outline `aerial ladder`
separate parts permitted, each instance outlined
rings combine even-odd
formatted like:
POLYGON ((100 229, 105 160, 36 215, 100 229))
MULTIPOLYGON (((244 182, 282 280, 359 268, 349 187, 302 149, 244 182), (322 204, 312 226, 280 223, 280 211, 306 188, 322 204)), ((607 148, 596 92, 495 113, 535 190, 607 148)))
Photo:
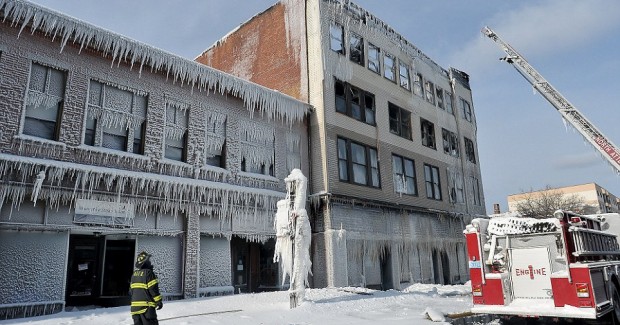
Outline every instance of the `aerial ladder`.
POLYGON ((508 55, 501 59, 512 65, 562 116, 567 121, 586 139, 592 144, 611 165, 614 169, 616 174, 620 174, 620 150, 605 136, 561 94, 534 69, 512 46, 502 40, 494 31, 487 27, 485 27, 480 31, 492 40, 508 55))

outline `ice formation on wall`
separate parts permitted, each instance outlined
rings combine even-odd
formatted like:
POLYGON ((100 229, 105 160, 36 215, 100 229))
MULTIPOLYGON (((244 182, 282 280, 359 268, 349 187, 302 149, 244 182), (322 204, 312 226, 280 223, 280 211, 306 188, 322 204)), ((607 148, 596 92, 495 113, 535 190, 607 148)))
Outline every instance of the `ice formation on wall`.
POLYGON ((258 111, 270 119, 281 119, 290 124, 294 122, 302 121, 310 106, 291 97, 241 79, 209 67, 126 37, 92 25, 80 20, 23 0, 0 0, 0 11, 3 21, 8 21, 13 26, 19 26, 21 34, 24 30, 29 28, 31 33, 39 31, 55 40, 60 38, 60 52, 69 43, 78 45, 80 50, 86 48, 91 48, 111 56, 111 65, 127 62, 130 66, 139 65, 139 72, 145 67, 150 67, 151 71, 164 74, 174 81, 190 85, 200 90, 208 91, 212 90, 225 94, 231 94, 242 99, 245 105, 250 112, 258 111))
POLYGON ((274 258, 274 262, 280 262, 283 273, 283 282, 288 275, 290 277, 291 307, 294 307, 303 300, 305 290, 305 286, 309 285, 308 280, 308 275, 311 274, 310 245, 311 241, 311 232, 309 220, 305 207, 307 196, 307 179, 299 169, 294 169, 289 176, 285 179, 287 186, 287 199, 278 201, 278 208, 274 225, 277 237, 274 258))
POLYGON ((247 164, 256 168, 261 167, 261 165, 267 166, 274 164, 275 154, 275 149, 274 145, 275 137, 275 132, 273 126, 265 124, 257 123, 253 121, 245 120, 240 120, 239 125, 241 144, 241 156, 245 158, 247 164))
POLYGON ((226 115, 221 113, 216 112, 209 109, 205 111, 206 128, 207 130, 206 135, 205 146, 206 152, 220 152, 225 142, 226 136, 225 124, 226 120, 226 115))

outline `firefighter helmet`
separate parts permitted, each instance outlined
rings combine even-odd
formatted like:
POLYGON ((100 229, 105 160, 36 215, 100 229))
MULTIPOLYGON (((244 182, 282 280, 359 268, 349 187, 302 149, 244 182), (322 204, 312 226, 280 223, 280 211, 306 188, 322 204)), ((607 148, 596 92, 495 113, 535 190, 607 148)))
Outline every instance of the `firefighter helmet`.
POLYGON ((136 267, 139 268, 145 263, 148 261, 151 256, 151 255, 144 251, 142 251, 142 252, 138 254, 136 261, 136 267))

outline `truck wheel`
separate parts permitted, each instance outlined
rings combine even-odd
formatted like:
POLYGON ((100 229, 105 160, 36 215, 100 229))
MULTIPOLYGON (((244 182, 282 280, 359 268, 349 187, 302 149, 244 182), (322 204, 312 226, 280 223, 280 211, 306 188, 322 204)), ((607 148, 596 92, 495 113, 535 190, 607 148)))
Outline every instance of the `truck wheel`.
POLYGON ((620 324, 620 294, 616 285, 612 285, 611 290, 611 296, 613 305, 612 320, 614 324, 620 324))

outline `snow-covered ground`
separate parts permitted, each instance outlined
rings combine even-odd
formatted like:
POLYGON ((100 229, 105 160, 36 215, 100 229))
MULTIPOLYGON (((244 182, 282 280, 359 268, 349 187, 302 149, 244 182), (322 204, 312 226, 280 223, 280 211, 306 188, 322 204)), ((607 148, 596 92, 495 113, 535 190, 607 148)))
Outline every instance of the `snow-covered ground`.
MULTIPOLYGON (((361 288, 306 289, 305 300, 298 308, 289 309, 289 292, 285 291, 183 300, 166 302, 162 310, 158 312, 160 323, 167 325, 214 324, 257 325, 262 324, 286 324, 290 325, 321 324, 442 324, 447 322, 432 322, 425 314, 442 315, 467 312, 471 307, 470 285, 445 286, 424 284, 416 284, 402 291, 378 291, 361 288)), ((34 324, 38 325, 83 324, 93 325, 132 324, 128 306, 122 307, 93 309, 81 311, 67 311, 54 315, 5 321, 1 324, 34 324)))

